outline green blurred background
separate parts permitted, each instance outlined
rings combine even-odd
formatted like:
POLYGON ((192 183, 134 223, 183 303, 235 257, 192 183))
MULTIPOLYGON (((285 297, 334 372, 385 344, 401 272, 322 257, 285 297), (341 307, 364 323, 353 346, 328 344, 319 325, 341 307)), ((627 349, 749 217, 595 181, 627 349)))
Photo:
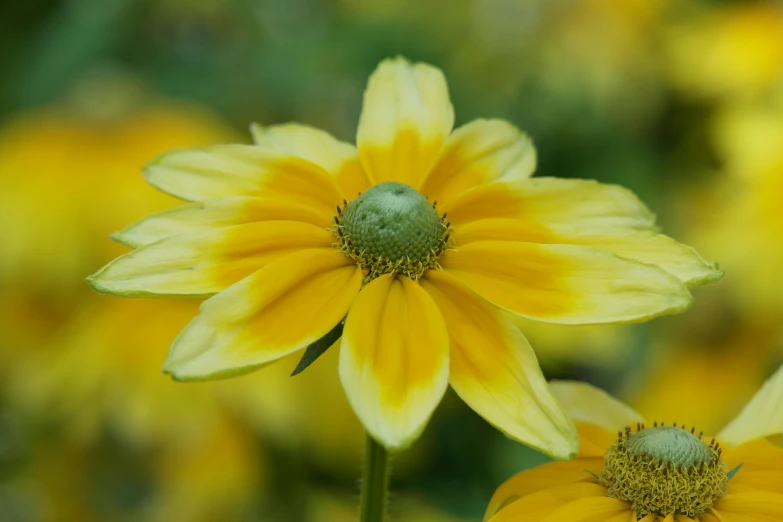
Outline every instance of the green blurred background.
MULTIPOLYGON (((398 55, 435 64, 447 74, 458 125, 477 117, 505 117, 532 135, 539 152, 538 175, 591 178, 629 186, 657 213, 664 230, 728 270, 723 283, 695 291, 697 304, 689 313, 634 326, 561 327, 522 323, 549 378, 585 379, 613 392, 652 419, 683 421, 712 432, 732 417, 783 358, 783 3, 682 0, 274 0, 31 0, 1 4, 0 20, 0 521, 350 522, 356 519, 363 434, 343 395, 336 372, 336 354, 330 352, 303 374, 291 379, 295 357, 240 379, 204 384, 175 384, 158 371, 170 341, 195 312, 198 303, 121 299, 93 294, 83 278, 123 251, 107 235, 148 213, 177 204, 144 184, 139 168, 165 149, 223 142, 249 142, 248 124, 296 121, 322 128, 353 142, 365 79, 382 58, 398 55)), ((449 394, 419 442, 394 460, 392 522, 479 521, 493 489, 515 472, 544 462, 546 458, 506 439, 449 394)))

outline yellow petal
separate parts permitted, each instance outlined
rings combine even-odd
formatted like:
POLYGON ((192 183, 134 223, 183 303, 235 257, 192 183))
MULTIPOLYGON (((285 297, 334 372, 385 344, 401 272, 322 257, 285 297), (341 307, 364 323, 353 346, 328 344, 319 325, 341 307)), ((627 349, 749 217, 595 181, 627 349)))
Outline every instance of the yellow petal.
POLYGON ((200 202, 196 202, 158 213, 143 219, 119 232, 112 234, 112 238, 130 247, 137 248, 171 236, 187 233, 207 230, 260 221, 298 221, 311 224, 322 228, 328 228, 332 223, 330 219, 321 213, 315 211, 310 207, 294 201, 276 199, 239 196, 233 196, 200 202))
POLYGON ((625 404, 602 390, 588 383, 575 381, 552 381, 550 385, 552 392, 568 415, 575 421, 590 423, 594 424, 613 434, 627 426, 634 426, 645 421, 641 415, 625 404))
POLYGON ((450 384, 464 401, 491 424, 512 438, 555 458, 563 459, 574 458, 578 444, 575 427, 562 410, 551 393, 532 349, 526 339, 502 312, 477 295, 454 277, 440 271, 429 271, 420 284, 433 298, 445 320, 450 342, 450 384))
POLYGON ((758 439, 743 444, 737 447, 723 446, 723 457, 730 470, 742 466, 729 482, 731 486, 748 486, 758 490, 775 492, 783 495, 783 449, 763 439, 758 439))
POLYGON ((502 484, 495 492, 486 510, 485 519, 487 519, 503 507, 514 501, 545 489, 561 487, 568 484, 595 480, 592 474, 600 474, 603 468, 603 458, 594 458, 590 459, 577 459, 566 462, 558 462, 548 463, 535 468, 518 473, 502 484))
POLYGON ((468 244, 446 253, 441 259, 442 267, 489 301, 509 311, 532 319, 563 324, 586 324, 639 321, 670 313, 681 312, 690 306, 692 299, 687 289, 678 279, 657 267, 619 258, 608 252, 579 246, 563 245, 546 245, 518 242, 482 241, 468 244))
POLYGON ((193 380, 219 378, 246 372, 285 356, 319 339, 343 319, 360 289, 363 275, 350 258, 334 250, 316 249, 298 252, 281 258, 204 302, 201 307, 201 313, 184 329, 173 343, 163 369, 177 380, 193 380))
POLYGON ((763 491, 747 491, 742 493, 729 494, 715 502, 713 510, 718 514, 720 519, 729 522, 769 522, 783 520, 783 494, 763 491))
POLYGON ((96 291, 130 297, 186 295, 197 296, 209 295, 220 291, 282 256, 301 250, 319 247, 330 250, 335 237, 325 229, 307 223, 292 221, 264 221, 230 227, 200 231, 166 238, 119 257, 88 279, 96 291))
POLYGON ((345 196, 350 199, 369 188, 370 184, 359 162, 356 149, 353 145, 337 140, 328 133, 319 129, 294 123, 263 127, 258 124, 251 124, 251 130, 255 143, 261 146, 272 148, 309 161, 320 166, 335 177, 345 196))
POLYGON ((332 176, 319 166, 286 153, 250 145, 220 145, 203 149, 184 149, 163 154, 145 168, 145 177, 150 184, 169 194, 188 201, 197 201, 232 196, 250 196, 278 198, 310 206, 330 218, 334 213, 334 207, 344 198, 332 176))
MULTIPOLYGON (((538 491, 508 503, 491 516, 485 516, 485 521, 494 522, 538 522, 544 519, 550 514, 563 506, 580 499, 594 499, 607 498, 607 490, 602 486, 590 483, 574 483, 554 487, 538 491)), ((487 515, 491 515, 488 511, 487 515)))
POLYGON ((723 275, 716 265, 705 260, 691 247, 682 244, 669 237, 650 230, 643 230, 625 227, 563 223, 544 224, 505 218, 478 220, 455 226, 452 236, 458 246, 477 241, 490 240, 517 241, 547 244, 565 244, 580 245, 608 251, 625 258, 659 266, 666 271, 674 275, 687 285, 706 284, 720 279, 723 275))
POLYGON ((513 182, 500 182, 479 186, 462 194, 443 207, 452 223, 460 224, 481 219, 502 218, 518 219, 535 223, 579 223, 584 225, 647 228, 654 226, 654 216, 631 191, 615 185, 601 184, 590 180, 547 178, 532 178, 513 182))
POLYGON ((632 522, 629 516, 633 511, 631 505, 619 499, 607 497, 581 498, 559 508, 540 520, 540 522, 561 522, 565 521, 574 522, 615 522, 624 519, 624 522, 632 522))
POLYGON ((529 178, 535 170, 536 162, 536 153, 532 142, 528 136, 506 121, 502 120, 486 120, 480 119, 471 122, 455 130, 447 139, 438 160, 422 185, 421 192, 430 199, 445 204, 459 194, 478 185, 496 181, 509 181, 529 178))
POLYGON ((610 431, 593 423, 575 420, 575 423, 579 437, 579 458, 599 458, 602 460, 611 444, 616 441, 618 428, 610 431))
POLYGON ((394 450, 404 449, 418 437, 444 393, 448 384, 449 356, 448 337, 442 316, 432 299, 418 284, 403 276, 384 275, 371 282, 363 289, 347 317, 340 354, 339 373, 348 398, 353 408, 369 433, 388 448, 394 450))
POLYGON ((721 431, 718 437, 731 444, 737 445, 755 439, 783 433, 783 365, 777 371, 762 387, 745 407, 742 412, 721 431))
POLYGON ((454 117, 446 81, 441 71, 431 66, 421 63, 412 64, 402 57, 381 62, 370 78, 364 96, 364 101, 357 133, 357 145, 361 161, 368 176, 373 183, 396 181, 418 188, 433 165, 444 141, 452 129, 454 117))

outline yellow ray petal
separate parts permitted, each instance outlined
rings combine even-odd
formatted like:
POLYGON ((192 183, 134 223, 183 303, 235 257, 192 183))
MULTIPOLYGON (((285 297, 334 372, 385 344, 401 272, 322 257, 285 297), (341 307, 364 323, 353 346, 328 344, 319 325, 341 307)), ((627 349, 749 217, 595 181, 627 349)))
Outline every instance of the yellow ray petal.
POLYGON ((586 324, 639 321, 670 313, 681 312, 690 306, 692 299, 687 289, 678 279, 657 267, 619 258, 608 252, 579 246, 563 245, 546 245, 518 242, 483 241, 468 244, 446 253, 440 260, 443 268, 458 278, 487 300, 509 311, 532 319, 563 324, 586 324))
POLYGON ((595 498, 586 498, 578 499, 557 509, 544 518, 540 519, 540 522, 561 522, 565 521, 574 522, 616 522, 621 519, 628 522, 632 520, 628 517, 633 511, 629 504, 618 499, 607 497, 597 497, 595 498))
POLYGON ((742 412, 721 431, 718 437, 731 444, 738 445, 751 440, 783 433, 783 365, 762 387, 745 407, 742 412))
POLYGON ((505 482, 495 491, 486 511, 485 519, 512 502, 536 492, 569 484, 594 480, 593 474, 600 474, 603 467, 603 458, 594 458, 590 459, 577 459, 565 462, 558 462, 548 463, 535 468, 521 472, 513 476, 505 482))
POLYGON ((173 343, 163 369, 177 380, 194 380, 218 378, 246 372, 285 356, 319 339, 344 317, 360 289, 363 275, 350 258, 333 250, 317 249, 298 252, 279 259, 202 303, 200 314, 184 329, 173 343))
POLYGON ((310 162, 283 152, 250 145, 219 145, 203 149, 184 149, 163 154, 145 168, 144 173, 148 183, 169 194, 188 201, 197 201, 232 196, 253 196, 285 199, 309 206, 329 217, 333 216, 335 205, 342 201, 343 195, 332 177, 322 168, 310 162))
POLYGON ((731 522, 767 522, 783 520, 783 494, 763 491, 748 491, 740 493, 727 495, 715 502, 713 509, 722 521, 731 522))
POLYGON ((361 161, 368 176, 373 183, 396 181, 418 188, 434 163, 444 141, 452 129, 454 117, 446 81, 440 70, 423 63, 412 64, 403 58, 383 60, 370 77, 366 91, 357 133, 357 145, 361 161))
POLYGON ((579 458, 603 458, 611 444, 616 441, 618 428, 611 431, 592 423, 575 420, 576 425, 579 437, 579 458))
POLYGON ((475 186, 495 181, 509 181, 529 178, 534 171, 536 164, 536 153, 531 139, 505 120, 489 120, 479 119, 471 122, 455 130, 447 139, 436 163, 422 185, 421 192, 430 199, 445 204, 459 194, 475 186))
POLYGON ((621 257, 659 266, 689 285, 706 284, 720 279, 723 275, 716 265, 705 260, 691 247, 680 243, 667 236, 647 230, 613 226, 561 223, 545 224, 519 220, 498 218, 500 219, 483 219, 454 226, 453 238, 458 246, 477 241, 490 240, 515 241, 549 244, 569 244, 586 246, 611 252, 621 257))
POLYGON ((757 439, 743 444, 737 447, 723 446, 723 457, 730 470, 742 466, 729 482, 731 486, 749 486, 756 490, 769 491, 783 494, 783 449, 770 443, 764 439, 757 439))
POLYGON ((480 186, 463 193, 443 207, 452 223, 461 224, 480 219, 503 218, 519 219, 535 223, 575 223, 594 226, 598 225, 643 228, 653 227, 655 217, 633 193, 619 186, 602 184, 590 180, 547 178, 532 178, 513 182, 500 182, 480 186))
POLYGON ((251 132, 256 144, 278 150, 307 160, 320 166, 335 177, 345 196, 350 199, 369 188, 370 184, 359 162, 356 149, 353 145, 339 141, 323 130, 303 125, 292 123, 264 127, 254 123, 251 127, 251 132))
POLYGON ((362 291, 351 309, 345 324, 339 362, 339 373, 349 401, 369 433, 388 448, 398 450, 407 447, 418 437, 445 392, 448 382, 449 360, 448 337, 442 316, 433 300, 418 284, 403 276, 384 275, 369 283, 362 291))
POLYGON ((264 221, 173 236, 140 248, 116 259, 88 279, 96 291, 130 297, 181 295, 204 296, 218 292, 280 257, 300 250, 320 247, 329 251, 335 238, 325 229, 307 223, 291 221, 264 221))
POLYGON ((491 522, 539 522, 562 506, 580 499, 592 499, 607 498, 607 489, 597 484, 587 483, 575 483, 557 486, 539 491, 510 502, 493 514, 488 512, 484 520, 491 522))
MULTIPOLYGON (((550 385, 552 392, 568 415, 575 421, 584 422, 594 424, 613 434, 627 426, 634 426, 645 421, 643 417, 627 405, 600 389, 588 383, 575 381, 552 381, 550 385)), ((608 445, 603 451, 607 451, 608 445)))
POLYGON ((260 221, 299 221, 323 228, 329 228, 332 224, 331 220, 321 213, 315 211, 310 207, 297 202, 277 199, 248 197, 244 196, 233 196, 184 205, 149 216, 117 233, 112 234, 112 238, 128 246, 136 248, 176 235, 260 221))
POLYGON ((490 423, 514 439, 553 457, 561 459, 574 458, 578 443, 575 428, 550 392, 533 351, 526 339, 502 312, 477 295, 454 277, 440 271, 429 271, 420 284, 433 298, 444 318, 450 339, 450 383, 463 400, 490 423))

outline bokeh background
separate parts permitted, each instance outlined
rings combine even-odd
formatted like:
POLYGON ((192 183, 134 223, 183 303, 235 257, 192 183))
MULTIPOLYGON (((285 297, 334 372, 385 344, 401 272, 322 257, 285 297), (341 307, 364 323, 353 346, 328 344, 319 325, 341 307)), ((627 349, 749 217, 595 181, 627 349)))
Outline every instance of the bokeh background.
MULTIPOLYGON (((83 278, 124 250, 107 236, 143 215, 177 204, 144 184, 139 168, 165 149, 225 142, 249 142, 248 124, 296 121, 324 128, 343 140, 353 141, 365 80, 380 59, 398 54, 439 65, 448 76, 458 125, 478 116, 507 118, 532 135, 539 151, 539 175, 592 178, 631 187, 656 212, 665 231, 721 263, 727 273, 721 284, 695 290, 697 304, 689 313, 636 326, 562 327, 521 324, 536 349, 548 377, 585 379, 617 394, 650 418, 695 424, 709 433, 731 418, 783 359, 783 3, 770 1, 640 0, 28 0, 2 3, 0 10, 0 519, 4 522, 244 522, 353 522, 356 518, 363 434, 344 397, 336 373, 336 353, 329 353, 298 377, 290 378, 296 357, 239 379, 203 384, 175 384, 158 371, 171 340, 197 310, 197 302, 118 299, 92 293, 83 278)), ((516 471, 542 463, 547 458, 502 437, 451 394, 442 403, 420 442, 394 460, 392 522, 478 521, 494 488, 516 471)))

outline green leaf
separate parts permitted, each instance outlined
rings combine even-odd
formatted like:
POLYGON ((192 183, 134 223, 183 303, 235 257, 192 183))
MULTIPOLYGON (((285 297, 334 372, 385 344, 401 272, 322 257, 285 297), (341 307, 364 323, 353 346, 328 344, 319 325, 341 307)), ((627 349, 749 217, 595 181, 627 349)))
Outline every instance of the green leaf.
POLYGON ((743 465, 745 463, 740 463, 740 464, 730 471, 727 473, 728 479, 731 479, 740 469, 743 465))
POLYGON ((344 319, 322 337, 308 346, 299 362, 290 376, 294 376, 302 372, 324 353, 327 351, 342 334, 345 320, 344 319))

